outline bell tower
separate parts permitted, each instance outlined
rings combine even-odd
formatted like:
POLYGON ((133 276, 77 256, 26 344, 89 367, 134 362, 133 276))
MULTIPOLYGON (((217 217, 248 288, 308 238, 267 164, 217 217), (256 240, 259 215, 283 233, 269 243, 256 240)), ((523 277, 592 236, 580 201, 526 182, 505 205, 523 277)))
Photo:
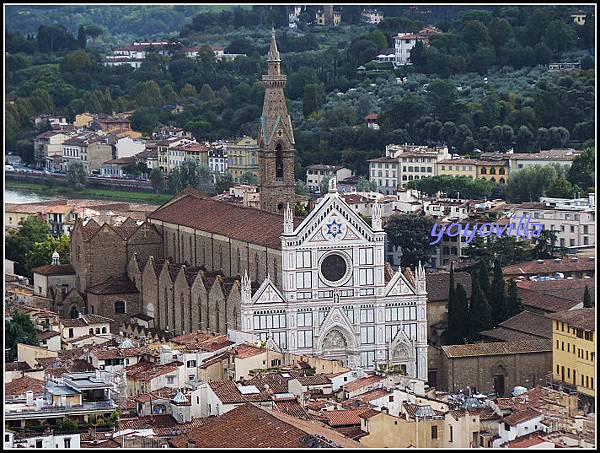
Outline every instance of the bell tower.
POLYGON ((261 209, 272 212, 284 214, 288 202, 293 208, 295 204, 294 153, 294 139, 290 116, 289 116, 283 89, 286 83, 287 77, 281 73, 281 61, 276 42, 274 29, 273 29, 267 60, 268 69, 262 80, 265 91, 263 110, 258 131, 260 183, 260 195, 261 209))

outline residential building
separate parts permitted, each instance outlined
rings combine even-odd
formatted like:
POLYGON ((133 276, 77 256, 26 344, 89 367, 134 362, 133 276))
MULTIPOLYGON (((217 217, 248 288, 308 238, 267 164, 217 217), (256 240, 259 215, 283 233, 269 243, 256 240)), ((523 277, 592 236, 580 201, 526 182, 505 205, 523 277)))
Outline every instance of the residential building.
POLYGON ((502 420, 498 428, 498 438, 493 441, 493 447, 497 448, 515 439, 538 431, 543 432, 548 429, 542 422, 544 415, 540 412, 531 408, 519 411, 516 411, 502 420))
POLYGON ((510 167, 509 160, 504 154, 495 154, 485 155, 483 153, 476 163, 476 178, 504 184, 508 181, 510 167))
POLYGON ((129 156, 115 159, 111 159, 107 161, 102 164, 100 172, 101 176, 110 177, 122 177, 126 176, 127 172, 127 168, 131 166, 136 164, 137 160, 136 156, 129 156))
POLYGON ((549 259, 543 260, 535 260, 518 263, 504 267, 503 274, 506 280, 521 278, 542 277, 550 277, 555 276, 558 271, 563 274, 564 278, 568 279, 569 277, 579 279, 587 277, 593 279, 595 276, 595 257, 591 256, 586 258, 581 258, 574 256, 558 260, 549 259))
POLYGON ((461 159, 447 159, 437 162, 436 167, 436 175, 462 176, 471 178, 472 179, 476 179, 477 175, 477 160, 475 159, 459 158, 461 159))
MULTIPOLYGON (((558 149, 542 150, 537 153, 518 153, 510 152, 505 155, 509 160, 510 174, 514 174, 527 167, 533 165, 550 165, 557 164, 567 169, 569 168, 576 157, 582 153, 582 151, 569 148, 564 149, 558 149)), ((482 156, 487 156, 487 153, 483 153, 482 156)))
POLYGON ((110 325, 113 320, 98 315, 86 314, 74 319, 61 319, 60 324, 60 332, 64 342, 71 340, 76 339, 90 335, 98 335, 102 334, 106 335, 110 335, 110 325))
POLYGON ((383 20, 384 16, 383 12, 376 9, 366 9, 361 11, 361 21, 368 24, 379 24, 383 20))
POLYGON ((33 283, 35 294, 51 298, 58 291, 65 294, 75 287, 76 278, 74 270, 70 264, 60 264, 60 255, 54 250, 52 257, 52 264, 40 266, 32 269, 33 275, 33 283))
POLYGON ((32 448, 55 449, 79 449, 81 445, 80 440, 80 433, 61 434, 57 433, 40 433, 36 435, 16 434, 7 432, 5 435, 5 440, 4 447, 9 449, 16 448, 32 448))
POLYGON ((569 16, 573 18, 573 22, 578 25, 581 26, 585 25, 587 14, 583 12, 579 11, 581 12, 574 13, 569 16))
POLYGON ((189 144, 196 143, 195 140, 182 137, 174 136, 157 142, 157 160, 158 166, 163 172, 168 174, 185 160, 185 151, 181 147, 189 144))
POLYGON ((228 157, 227 150, 226 146, 214 146, 209 148, 208 153, 208 165, 212 172, 217 174, 224 175, 228 172, 228 157))
POLYGON ((315 24, 319 26, 338 26, 341 21, 341 13, 339 10, 335 10, 332 5, 325 5, 322 9, 318 9, 315 14, 315 24))
POLYGON ((71 133, 63 130, 51 130, 37 135, 34 140, 34 157, 37 168, 48 168, 48 158, 56 156, 62 156, 63 154, 62 146, 64 141, 68 139, 71 135, 71 133))
POLYGON ((395 66, 411 65, 410 56, 411 51, 415 46, 417 42, 421 42, 425 46, 429 46, 430 37, 431 35, 440 33, 440 31, 434 27, 430 26, 425 28, 418 33, 399 33, 395 36, 393 36, 395 52, 395 66))
POLYGON ((257 141, 252 138, 246 136, 232 144, 227 144, 226 146, 228 158, 228 164, 227 162, 228 171, 233 177, 235 182, 240 182, 241 176, 248 172, 252 173, 256 178, 257 182, 259 179, 259 174, 258 153, 259 149, 257 141))
POLYGON ((66 117, 61 117, 53 116, 49 114, 44 114, 37 116, 34 120, 34 127, 38 128, 45 125, 49 125, 53 129, 62 129, 63 127, 70 126, 66 119, 66 117))
MULTIPOLYGON (((376 130, 380 130, 380 126, 378 122, 380 120, 381 116, 381 115, 373 113, 371 113, 364 118, 366 126, 370 129, 376 130)), ((386 62, 384 57, 382 62, 386 62)), ((378 56, 378 62, 380 57, 382 56, 378 56)))
POLYGON ((311 165, 306 167, 306 182, 310 191, 319 191, 321 184, 325 178, 335 178, 337 181, 345 179, 352 176, 352 171, 341 166, 316 164, 318 165, 311 165))
POLYGON ((62 145, 63 151, 63 157, 62 162, 59 166, 61 171, 65 171, 73 160, 82 162, 88 174, 97 173, 99 174, 103 163, 113 158, 113 147, 108 142, 107 138, 92 132, 85 132, 65 140, 62 145))
POLYGON ((594 323, 595 313, 594 308, 581 308, 547 315, 552 321, 552 339, 553 343, 552 354, 553 367, 552 372, 552 380, 563 385, 574 389, 580 394, 582 403, 588 406, 590 411, 594 413, 595 387, 594 379, 596 368, 595 363, 595 345, 594 338, 595 330, 594 323))
POLYGON ((225 379, 227 380, 213 381, 199 384, 202 391, 200 398, 201 412, 201 417, 218 416, 224 414, 248 403, 252 403, 260 407, 273 408, 273 401, 270 393, 263 388, 259 389, 253 385, 236 384, 233 380, 225 379))
POLYGON ((160 389, 166 387, 173 389, 184 388, 188 378, 185 374, 185 363, 176 360, 172 360, 172 354, 167 361, 161 356, 160 362, 156 363, 150 362, 143 360, 124 368, 127 386, 126 387, 127 396, 134 396, 147 393, 155 392, 160 389))
POLYGON ((370 180, 375 180, 378 185, 378 192, 386 194, 395 194, 399 186, 400 170, 400 164, 398 159, 386 156, 369 160, 369 170, 370 180))
POLYGON ((98 372, 65 373, 60 377, 50 376, 44 385, 44 396, 38 396, 34 401, 34 392, 27 392, 25 397, 5 402, 5 424, 8 429, 15 430, 25 430, 34 425, 39 425, 43 421, 56 421, 68 419, 85 423, 90 415, 98 416, 109 415, 116 410, 117 406, 113 400, 114 384, 106 374, 98 372))
POLYGON ((572 200, 564 199, 557 199, 542 197, 539 202, 528 202, 510 206, 514 219, 523 216, 531 218, 531 222, 540 223, 544 226, 544 230, 553 231, 558 237, 558 246, 575 249, 581 246, 594 246, 596 233, 595 210, 595 194, 590 194, 589 198, 572 200))
POLYGON ((129 136, 118 136, 121 134, 114 134, 110 141, 114 148, 115 149, 114 156, 117 159, 134 156, 145 150, 146 146, 145 142, 142 140, 136 140, 129 136))

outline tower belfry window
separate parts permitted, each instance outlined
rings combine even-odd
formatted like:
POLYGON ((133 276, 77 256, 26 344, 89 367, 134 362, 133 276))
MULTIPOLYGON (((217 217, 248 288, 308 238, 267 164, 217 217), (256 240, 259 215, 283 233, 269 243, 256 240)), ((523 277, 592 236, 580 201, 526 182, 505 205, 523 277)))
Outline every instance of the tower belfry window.
POLYGON ((276 148, 276 162, 275 164, 276 178, 283 178, 284 176, 283 150, 281 144, 278 144, 276 148))

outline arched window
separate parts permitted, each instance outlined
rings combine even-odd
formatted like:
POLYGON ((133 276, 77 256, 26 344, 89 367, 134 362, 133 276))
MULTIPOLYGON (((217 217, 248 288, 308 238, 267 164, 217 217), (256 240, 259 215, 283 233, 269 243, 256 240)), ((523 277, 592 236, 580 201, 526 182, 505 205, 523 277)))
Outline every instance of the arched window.
POLYGON ((103 334, 107 333, 107 328, 106 327, 102 327, 102 332, 103 334))
POLYGON ((202 297, 198 296, 198 303, 197 301, 198 307, 198 329, 200 329, 201 331, 202 321, 202 303, 201 298, 202 297))
POLYGON ((125 302, 123 301, 116 301, 114 305, 115 314, 124 314, 126 313, 125 306, 125 302))
POLYGON ((491 175, 495 175, 496 173, 496 169, 495 167, 491 167, 490 169, 490 173, 491 175))
POLYGON ((278 144, 276 148, 276 156, 275 169, 276 173, 275 175, 277 179, 285 177, 284 176, 284 171, 283 152, 281 144, 278 144))
POLYGON ((79 317, 79 313, 76 307, 73 306, 70 311, 70 315, 69 315, 71 319, 77 319, 79 317))
POLYGON ((490 179, 491 182, 495 182, 495 180, 496 182, 495 177, 492 176, 490 179))
POLYGON ((185 293, 181 292, 180 297, 180 306, 181 322, 181 326, 182 332, 185 328, 185 319, 184 300, 184 294, 185 293))
POLYGON ((101 329, 100 328, 96 328, 95 331, 96 334, 100 334, 101 333, 101 329))
POLYGON ((483 175, 487 174, 486 169, 485 167, 482 167, 480 173, 483 175))
POLYGON ((505 170, 502 166, 499 170, 498 174, 500 175, 504 175, 505 174, 505 170))
POLYGON ((92 328, 89 329, 89 334, 92 335, 93 335, 94 331, 94 329, 92 328))

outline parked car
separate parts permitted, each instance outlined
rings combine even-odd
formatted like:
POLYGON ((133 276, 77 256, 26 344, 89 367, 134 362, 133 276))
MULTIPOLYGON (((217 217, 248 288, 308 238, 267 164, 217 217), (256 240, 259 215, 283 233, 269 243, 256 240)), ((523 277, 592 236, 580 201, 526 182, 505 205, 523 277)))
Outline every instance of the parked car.
POLYGON ((13 166, 9 164, 7 165, 5 165, 5 171, 14 172, 15 170, 13 166))

